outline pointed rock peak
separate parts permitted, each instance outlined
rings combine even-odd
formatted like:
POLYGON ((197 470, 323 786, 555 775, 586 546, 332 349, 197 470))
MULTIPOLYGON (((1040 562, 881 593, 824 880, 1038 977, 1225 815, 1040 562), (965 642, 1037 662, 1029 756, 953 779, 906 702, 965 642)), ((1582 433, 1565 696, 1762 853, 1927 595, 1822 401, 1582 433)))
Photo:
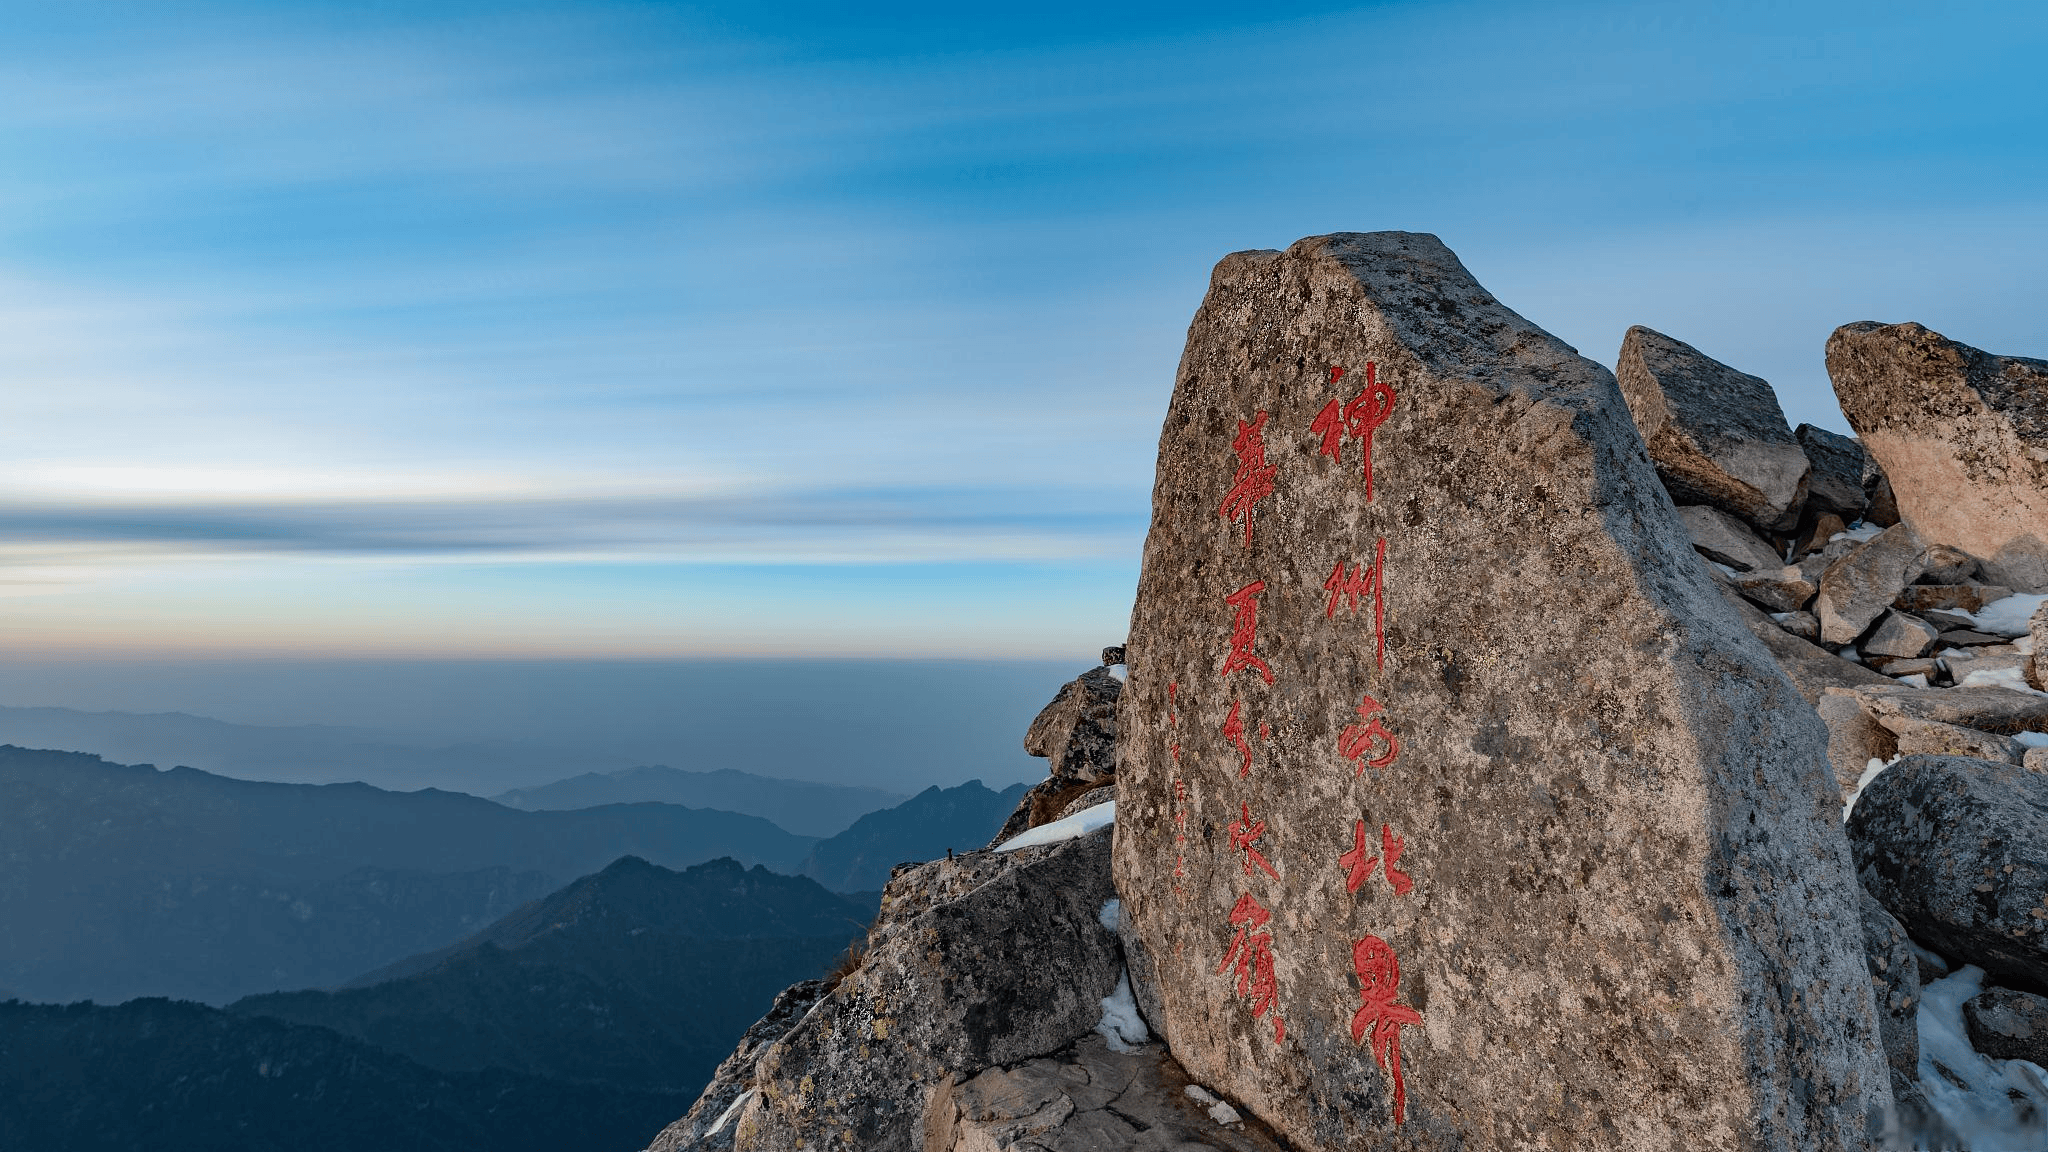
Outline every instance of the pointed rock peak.
POLYGON ((1767 532, 1786 532, 1796 527, 1799 510, 1806 496, 1810 463, 1786 421, 1773 389, 1764 379, 1738 371, 1679 340, 1637 325, 1625 335, 1616 371, 1617 380, 1660 478, 1678 503, 1713 505, 1767 532))

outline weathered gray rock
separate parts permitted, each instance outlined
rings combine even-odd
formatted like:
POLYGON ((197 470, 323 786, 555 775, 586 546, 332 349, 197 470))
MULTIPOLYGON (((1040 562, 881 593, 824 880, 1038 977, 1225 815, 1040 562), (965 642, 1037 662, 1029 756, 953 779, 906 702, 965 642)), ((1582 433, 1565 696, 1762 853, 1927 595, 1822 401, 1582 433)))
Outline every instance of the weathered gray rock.
POLYGON ((1833 515, 1842 523, 1853 523, 1862 517, 1869 500, 1863 488, 1866 455, 1857 440, 1803 422, 1794 431, 1794 437, 1811 463, 1807 500, 1807 509, 1817 516, 1833 515))
POLYGON ((906 868, 890 881, 862 963, 759 1058, 749 1087, 753 1090, 734 1120, 737 1152, 806 1148, 849 1151, 920 1148, 928 1102, 956 1080, 968 1080, 985 1070, 1059 1052, 1093 1030, 1124 966, 1115 934, 1099 920, 1103 906, 1114 894, 1109 872, 1110 828, 1078 839, 1009 853, 980 852, 906 868))
POLYGON ((1116 705, 1123 685, 1106 666, 1094 668, 1064 686, 1032 722, 1023 741, 1026 754, 1050 760, 1050 775, 1087 783, 1099 783, 1115 773, 1116 705))
POLYGON ((1889 714, 1879 720, 1880 725, 1895 735, 1898 753, 1904 755, 1944 755, 1963 756, 2017 765, 2021 763, 2023 748, 2014 738, 1966 727, 1889 714))
POLYGON ((1979 632, 1969 629, 1956 629, 1940 632, 1936 643, 1938 647, 1956 647, 1961 648, 1999 645, 2007 643, 2006 637, 1979 632))
POLYGON ((1821 577, 1815 611, 1820 620, 1823 643, 1833 645, 1849 645, 1892 604, 1903 589, 1914 582, 1922 572, 1923 545, 1910 526, 1902 524, 1889 528, 1829 566, 1821 577))
POLYGON ((1788 532, 1794 528, 1808 489, 1809 459, 1791 431, 1769 383, 1711 359, 1690 345, 1637 325, 1626 333, 1615 375, 1659 477, 1680 504, 1711 505, 1734 514, 1765 531, 1788 532))
POLYGON ((2048 998, 2018 990, 1990 987, 1963 1004, 1964 1021, 1972 1046, 1981 1054, 1998 1059, 2021 1059, 2048 1066, 2048 998))
POLYGON ((1997 687, 1956 688, 1935 692, 1895 685, 1884 685, 1856 689, 1855 695, 1881 724, 1889 718, 1917 719, 1970 728, 2007 736, 2022 731, 2048 731, 2048 697, 1997 687))
MULTIPOLYGON (((1778 568, 1738 574, 1727 578, 1727 582, 1746 598, 1773 613, 1800 611, 1814 599, 1818 587, 1806 578, 1796 566, 1783 566, 1778 568)), ((1818 634, 1817 619, 1814 633, 1818 634)))
POLYGON ((1895 687, 1889 678, 1796 636, 1777 625, 1773 618, 1749 603, 1730 588, 1725 590, 1726 599, 1753 636, 1758 639, 1809 704, 1817 704, 1826 688, 1895 687))
POLYGON ((936 1095, 927 1112, 922 1152, 996 1152, 1004 1149, 1086 1152, 1232 1150, 1236 1152, 1283 1152, 1283 1148, 1256 1118, 1225 1126, 1184 1091, 1192 1081, 1162 1045, 1148 1043, 1129 1053, 1111 1052, 1100 1038, 1091 1036, 1058 1054, 1005 1068, 991 1068, 936 1095))
POLYGON ((2023 756, 2022 765, 2025 770, 2034 773, 2048 773, 2048 746, 2034 746, 2027 748, 2023 756))
POLYGON ((2011 595, 2013 590, 2000 586, 1973 584, 1917 584, 1902 588, 1892 605, 1901 610, 1923 616, 1930 610, 1943 610, 1975 612, 1987 604, 2011 595))
POLYGON ((1935 676, 1939 663, 1935 658, 1923 657, 1904 659, 1886 659, 1880 669, 1885 675, 1895 679, 1906 676, 1915 675, 1935 676))
POLYGON ((1742 572, 1757 571, 1775 572, 1784 565, 1783 559, 1743 521, 1717 508, 1705 505, 1679 505, 1678 515, 1695 549, 1707 558, 1742 572))
POLYGON ((1917 582, 1932 586, 1959 585, 1980 575, 1981 566, 1977 559, 1958 549, 1942 544, 1935 544, 1927 549, 1920 561, 1922 573, 1917 582))
POLYGON ((1816 709, 1828 731, 1827 753, 1833 776, 1846 801, 1871 759, 1888 760, 1898 752, 1896 735, 1875 721, 1852 692, 1845 688, 1826 688, 1816 703, 1816 709))
POLYGON ((1223 260, 1192 327, 1168 414, 1129 648, 1119 777, 1118 889, 1152 960, 1165 1040, 1186 1069, 1305 1149, 1856 1147, 1889 1096, 1840 812, 1818 719, 1720 596, 1660 489, 1611 376, 1491 298, 1433 236, 1384 233, 1322 237, 1223 260))
POLYGON ((1918 658, 1932 651, 1940 634, 1936 628, 1919 618, 1894 610, 1887 611, 1860 647, 1864 653, 1897 658, 1918 658))
POLYGON ((1989 563, 1993 580, 2029 592, 2048 591, 2048 361, 1993 355, 1946 338, 1916 323, 1887 325, 1865 321, 1839 327, 1827 342, 1826 363, 1845 416, 1889 479, 1903 520, 1930 542, 1951 545, 1989 563))
POLYGON ((1981 966, 1996 979, 2033 986, 2048 982, 2048 920, 2035 913, 2048 908, 2048 779, 2013 766, 1962 756, 1906 756, 1866 786, 1847 824, 1863 883, 1916 940, 1940 952, 1981 966))
POLYGON ((2026 680, 2036 691, 2048 691, 2048 603, 2044 603, 2029 619, 2029 642, 2031 650, 2026 673, 2026 680))
POLYGON ((826 980, 802 981, 778 994, 769 1011, 744 1034, 732 1054, 720 1063, 711 1081, 686 1115, 658 1133, 645 1152, 723 1152, 732 1148, 737 1129, 731 1120, 740 1097, 750 1090, 757 1061, 767 1046, 787 1033, 830 990, 826 980))
POLYGON ((1905 929, 1872 895, 1858 887, 1867 962, 1878 1010, 1886 1061, 1893 1071, 1910 1079, 1917 1076, 1919 1047, 1916 1014, 1921 992, 1918 961, 1905 929))
POLYGON ((1818 620, 1809 611, 1773 613, 1770 618, 1784 631, 1794 636, 1810 642, 1818 640, 1819 634, 1818 620))

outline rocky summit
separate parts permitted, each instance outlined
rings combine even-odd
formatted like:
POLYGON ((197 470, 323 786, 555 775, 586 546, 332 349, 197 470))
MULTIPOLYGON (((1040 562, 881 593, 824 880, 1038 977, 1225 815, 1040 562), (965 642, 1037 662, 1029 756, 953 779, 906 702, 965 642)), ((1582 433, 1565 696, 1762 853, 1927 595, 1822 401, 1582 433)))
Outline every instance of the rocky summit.
POLYGON ((1151 520, 1129 636, 1056 694, 1022 735, 1048 768, 986 848, 895 866, 865 945, 830 977, 786 991, 653 1151, 826 1149, 961 1152, 1426 1149, 2048 1149, 2048 928, 2048 694, 2044 487, 2048 363, 1984 354, 1912 325, 1845 325, 1827 343, 1827 363, 1854 437, 1786 421, 1769 383, 1650 328, 1631 328, 1612 374, 1493 299, 1434 236, 1392 232, 1325 236, 1223 259, 1193 322, 1161 434, 1151 520))

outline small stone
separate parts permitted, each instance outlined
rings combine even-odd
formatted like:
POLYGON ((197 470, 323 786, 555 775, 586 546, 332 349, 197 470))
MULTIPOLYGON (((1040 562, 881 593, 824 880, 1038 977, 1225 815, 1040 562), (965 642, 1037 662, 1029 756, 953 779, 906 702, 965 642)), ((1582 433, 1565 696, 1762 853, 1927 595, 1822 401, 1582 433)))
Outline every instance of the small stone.
POLYGON ((1984 561, 1989 579, 2028 592, 2048 591, 2048 459, 2048 361, 1994 355, 1943 337, 1919 324, 1860 322, 1839 327, 1827 342, 1826 363, 1841 407, 1869 455, 1882 463, 1903 520, 1927 540, 1952 546, 1984 561))
POLYGON ((1918 578, 1923 547, 1909 526, 1902 524, 1889 528, 1828 567, 1820 580, 1815 612, 1820 621, 1823 642, 1830 645, 1850 644, 1889 607, 1901 590, 1918 578))
POLYGON ((1801 611, 1814 597, 1818 588, 1795 566, 1784 566, 1774 569, 1763 569, 1730 577, 1726 581, 1749 600, 1774 613, 1801 611))
POLYGON ((2000 980, 2038 987, 2048 976, 2048 933, 2032 910, 2048 906, 2048 778, 2011 765, 1958 756, 1908 755, 1879 775, 1859 797, 1846 828, 1864 886, 1900 921, 1912 938, 1947 956, 1980 966, 2000 980))
POLYGON ((2012 989, 1992 987, 1964 1002, 1963 1015, 1972 1046, 1982 1055, 1996 1059, 2019 1059, 2048 1065, 2048 998, 2012 989))
POLYGON ((1679 505, 1678 513, 1695 550, 1708 559, 1742 572, 1762 571, 1777 572, 1784 564, 1782 558, 1743 521, 1717 508, 1705 505, 1679 505))
POLYGON ((1920 658, 1888 658, 1881 664, 1873 664, 1886 675, 1895 678, 1914 675, 1930 676, 1936 673, 1938 662, 1935 658, 1922 657, 1920 658))
POLYGON ((1936 544, 1926 550, 1920 559, 1923 570, 1916 583, 1937 586, 1961 585, 1979 574, 1981 567, 1977 559, 1958 549, 1942 544, 1936 544))
POLYGON ((2006 587, 1977 584, 1915 584, 1902 589, 1894 600, 1894 606, 1902 610, 1923 615, 1931 610, 1949 610, 1963 612, 1975 612, 1988 604, 2012 595, 2012 590, 2006 587))
POLYGON ((1838 524, 1854 522, 1862 517, 1868 501, 1862 482, 1865 465, 1865 452, 1856 440, 1803 422, 1795 430, 1794 435, 1812 466, 1806 507, 1823 521, 1834 519, 1838 524))
POLYGON ((2021 763, 2023 747, 2013 738, 1955 725, 1893 715, 1883 718, 1878 722, 1896 737, 1898 754, 1956 755, 2017 765, 2021 763))
POLYGON ((1111 667, 1124 664, 1126 650, 1124 645, 1116 645, 1103 648, 1101 655, 1102 664, 1107 667, 1111 667))
POLYGON ((1809 641, 1816 641, 1819 637, 1819 626, 1817 618, 1807 611, 1786 611, 1772 614, 1771 618, 1783 630, 1793 635, 1809 641))
POLYGON ((1824 513, 1817 518, 1811 530, 1798 547, 1797 554, 1802 557, 1821 551, 1834 536, 1847 530, 1844 521, 1833 513, 1824 513))
POLYGON ((1860 646, 1860 650, 1867 655, 1901 658, 1915 658, 1923 656, 1932 651, 1940 634, 1933 626, 1911 615, 1893 610, 1887 612, 1860 646))
POLYGON ((1937 644, 1941 647, 1971 647, 2006 644, 2009 638, 1987 634, 1968 629, 1954 629, 1940 632, 1937 644))
POLYGON ((2023 756, 2022 765, 2027 771, 2035 773, 2048 773, 2048 746, 2035 746, 2026 748, 2023 756))
POLYGON ((1638 325, 1626 332, 1615 375, 1659 477, 1679 504, 1709 505, 1728 511, 1764 531, 1792 531, 1805 498, 1812 464, 1788 425, 1770 384, 1710 358, 1688 344, 1638 325))

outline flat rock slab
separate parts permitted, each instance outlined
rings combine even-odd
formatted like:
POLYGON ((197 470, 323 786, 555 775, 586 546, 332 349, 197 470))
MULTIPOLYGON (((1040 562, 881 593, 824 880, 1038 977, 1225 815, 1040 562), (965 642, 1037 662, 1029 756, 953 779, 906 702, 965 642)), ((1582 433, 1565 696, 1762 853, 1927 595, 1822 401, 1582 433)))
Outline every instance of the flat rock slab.
POLYGON ((1783 558, 1741 520, 1716 508, 1705 505, 1679 505, 1677 512, 1696 550, 1709 559, 1742 572, 1777 572, 1784 564, 1783 558))
POLYGON ((1116 873, 1154 991, 1140 998, 1186 1069, 1303 1149, 1800 1149, 1858 1145, 1889 1096, 1840 810, 1818 718, 1721 597, 1658 483, 1612 376, 1491 298, 1433 236, 1340 234, 1222 260, 1191 331, 1164 430, 1123 696, 1116 873))
POLYGON ((1856 689, 1856 697, 1880 723, 1891 717, 1929 721, 2005 735, 2026 731, 2048 732, 2048 698, 2032 693, 1997 687, 1975 687, 1932 690, 1893 685, 1879 685, 1856 689))
POLYGON ((1994 355, 1951 340, 1916 323, 1890 324, 1863 322, 1839 327, 1828 340, 1825 361, 1843 412, 1890 481, 1900 517, 1929 542, 1950 545, 1990 563, 1992 579, 2027 592, 2048 592, 2048 361, 1994 355))
POLYGON ((1847 826, 1864 885, 1902 924, 1915 940, 1949 957, 1979 965, 1999 981, 2037 987, 2048 983, 2048 840, 2048 779, 2016 766, 1957 756, 1906 755, 1869 784, 1857 801, 1847 826))
POLYGON ((1788 425, 1769 383, 1714 360, 1686 343, 1637 325, 1626 332, 1615 374, 1658 474, 1678 503, 1713 505, 1768 531, 1791 531, 1807 493, 1810 461, 1788 425))

